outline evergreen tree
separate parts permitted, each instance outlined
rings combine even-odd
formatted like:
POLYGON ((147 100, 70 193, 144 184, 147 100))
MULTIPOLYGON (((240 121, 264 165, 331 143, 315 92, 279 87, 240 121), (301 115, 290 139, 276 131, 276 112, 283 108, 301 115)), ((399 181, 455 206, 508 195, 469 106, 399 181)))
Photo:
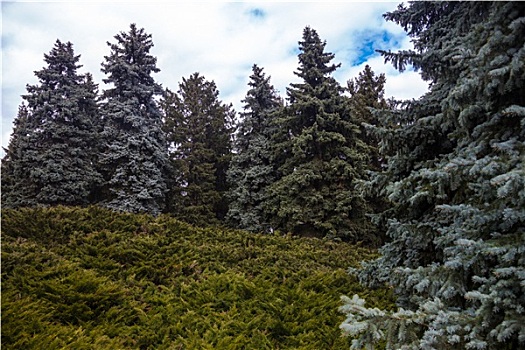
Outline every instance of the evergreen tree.
POLYGON ((167 133, 170 147, 170 156, 173 166, 172 182, 169 197, 170 211, 185 221, 199 225, 219 224, 224 218, 228 209, 227 201, 225 196, 228 190, 226 176, 231 156, 233 125, 235 113, 230 105, 226 105, 219 100, 219 92, 213 81, 206 81, 204 77, 195 72, 180 84, 178 94, 168 91, 162 103, 165 116, 165 129, 167 133))
POLYGON ((23 96, 27 104, 22 104, 15 122, 14 132, 2 163, 2 204, 7 207, 46 205, 85 205, 90 203, 102 178, 95 168, 96 157, 97 129, 100 124, 96 99, 97 88, 89 74, 85 75, 78 74, 77 70, 81 67, 78 63, 80 57, 74 54, 73 45, 69 42, 63 43, 58 39, 50 53, 43 56, 48 66, 35 72, 40 84, 27 86, 28 94, 23 96))
POLYGON ((268 200, 267 195, 267 187, 276 180, 276 174, 272 160, 272 137, 275 133, 275 126, 272 121, 281 106, 282 102, 274 88, 270 83, 270 77, 266 77, 261 67, 253 65, 249 84, 250 88, 244 100, 244 111, 241 115, 241 120, 235 142, 235 153, 232 158, 228 174, 228 178, 231 188, 229 193, 230 203, 228 214, 228 221, 235 227, 254 232, 267 232, 271 229, 265 204, 268 200))
POLYGON ((362 282, 372 286, 385 283, 394 288, 398 296, 399 310, 391 312, 366 308, 360 297, 347 298, 342 310, 348 317, 341 329, 356 337, 353 347, 358 348, 378 342, 384 336, 389 349, 516 349, 525 347, 525 84, 525 4, 518 2, 414 2, 385 15, 386 19, 400 23, 414 40, 415 50, 384 54, 399 70, 413 64, 431 84, 430 92, 389 117, 396 127, 382 130, 385 151, 390 154, 387 171, 373 179, 377 184, 384 183, 385 194, 392 200, 393 208, 384 214, 388 222, 389 243, 383 245, 380 259, 364 264, 362 271, 356 271, 362 282))
POLYGON ((19 107, 17 116, 14 120, 14 127, 8 147, 4 148, 5 154, 1 166, 1 191, 2 207, 11 208, 30 206, 36 205, 34 198, 37 190, 30 176, 31 169, 27 155, 31 145, 30 139, 31 129, 29 122, 29 113, 26 105, 23 102, 19 107))
MULTIPOLYGON (((369 65, 366 65, 363 71, 359 73, 358 77, 347 82, 347 90, 350 94, 349 101, 350 109, 353 116, 360 126, 360 138, 367 146, 368 161, 365 167, 367 174, 375 172, 382 171, 386 166, 385 156, 380 152, 381 142, 380 136, 374 130, 378 127, 383 126, 385 118, 381 116, 394 106, 393 100, 387 102, 384 97, 384 86, 386 82, 386 78, 384 74, 376 76, 369 65)), ((389 206, 388 199, 379 191, 377 186, 372 186, 366 183, 360 183, 359 187, 369 207, 369 211, 368 216, 371 216, 375 225, 374 230, 376 234, 378 244, 383 243, 386 237, 382 233, 385 231, 381 229, 382 223, 375 214, 385 210, 389 206)))
POLYGON ((375 135, 366 131, 365 125, 379 126, 378 112, 388 108, 388 104, 384 96, 384 86, 386 82, 386 78, 384 74, 380 74, 377 78, 369 65, 366 65, 363 71, 359 73, 358 77, 347 82, 347 89, 350 94, 349 102, 351 111, 357 123, 361 125, 361 138, 369 147, 369 168, 376 170, 380 170, 383 162, 379 154, 379 138, 375 135))
POLYGON ((166 138, 162 128, 162 116, 154 96, 162 94, 162 88, 151 75, 160 71, 156 66, 156 58, 149 53, 153 45, 151 34, 146 34, 144 29, 138 29, 135 24, 131 24, 129 33, 122 32, 114 37, 118 41, 114 44, 107 42, 111 49, 110 55, 105 57, 101 70, 109 76, 103 81, 113 86, 104 91, 102 109, 105 121, 103 134, 104 140, 104 147, 100 162, 106 181, 101 197, 103 205, 114 210, 132 212, 145 212, 157 214, 164 210, 167 187, 166 178, 169 165, 167 153, 166 138))
POLYGON ((336 236, 354 240, 370 240, 364 231, 367 225, 364 215, 367 209, 360 195, 355 188, 356 183, 363 177, 364 154, 365 146, 359 138, 359 127, 350 115, 341 87, 331 75, 340 65, 330 64, 335 55, 324 52, 326 43, 322 42, 315 30, 305 27, 302 40, 299 44, 299 69, 295 74, 303 79, 302 83, 291 84, 287 91, 289 104, 284 110, 282 116, 278 122, 281 131, 275 150, 280 154, 276 160, 283 163, 279 166, 280 178, 270 188, 270 208, 274 208, 275 226, 297 235, 336 236))

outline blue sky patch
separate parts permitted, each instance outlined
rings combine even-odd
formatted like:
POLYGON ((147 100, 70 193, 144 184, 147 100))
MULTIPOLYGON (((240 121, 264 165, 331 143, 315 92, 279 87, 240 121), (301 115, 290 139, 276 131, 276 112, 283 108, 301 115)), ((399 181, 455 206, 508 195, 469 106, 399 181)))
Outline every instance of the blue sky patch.
POLYGON ((353 64, 355 65, 359 65, 364 62, 368 60, 369 58, 375 54, 376 54, 374 46, 374 41, 370 40, 363 42, 363 43, 361 47, 358 51, 358 55, 356 59, 354 60, 353 64))
POLYGON ((380 54, 375 51, 378 50, 391 50, 395 51, 398 47, 400 42, 399 42, 398 38, 387 31, 383 30, 384 31, 373 32, 370 31, 358 33, 357 32, 356 37, 360 39, 356 41, 361 44, 356 49, 357 54, 355 58, 352 63, 354 65, 359 65, 367 60, 371 57, 380 54))
POLYGON ((301 51, 297 45, 296 45, 292 47, 288 50, 288 55, 296 57, 301 53, 301 51))
POLYGON ((265 11, 259 8, 254 8, 250 10, 249 11, 250 16, 251 16, 257 19, 261 19, 265 18, 266 14, 265 11))

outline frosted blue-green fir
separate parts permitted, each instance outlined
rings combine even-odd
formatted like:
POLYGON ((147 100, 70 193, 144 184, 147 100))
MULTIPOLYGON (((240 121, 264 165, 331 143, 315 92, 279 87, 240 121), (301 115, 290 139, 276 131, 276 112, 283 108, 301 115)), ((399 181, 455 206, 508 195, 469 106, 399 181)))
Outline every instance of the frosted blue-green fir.
POLYGON ((80 55, 75 55, 72 43, 57 40, 51 51, 43 56, 47 66, 35 72, 39 83, 35 85, 27 85, 27 94, 23 96, 25 102, 20 106, 12 138, 2 162, 2 205, 9 207, 44 205, 86 205, 92 200, 97 188, 104 180, 96 167, 96 148, 99 142, 100 120, 96 99, 97 89, 90 74, 81 75, 76 71, 82 66, 78 64, 80 55))
POLYGON ((244 111, 241 115, 241 120, 235 140, 235 153, 232 157, 230 166, 227 174, 227 178, 230 185, 229 196, 230 203, 226 219, 230 224, 251 232, 271 232, 271 218, 265 205, 269 200, 268 187, 277 179, 277 171, 273 165, 273 154, 272 135, 276 134, 277 128, 275 121, 282 104, 275 88, 270 84, 270 77, 266 77, 261 67, 253 65, 249 84, 249 89, 244 100, 244 111))
POLYGON ((148 53, 153 46, 151 35, 132 23, 129 32, 122 32, 115 36, 117 44, 108 43, 112 51, 102 64, 102 70, 108 77, 103 81, 112 86, 103 92, 104 102, 101 107, 104 116, 103 149, 100 156, 101 170, 107 180, 101 190, 103 198, 100 204, 115 210, 130 212, 147 212, 158 214, 165 209, 165 195, 167 191, 167 173, 169 168, 167 150, 166 137, 162 129, 162 117, 154 97, 162 93, 161 86, 155 82, 151 74, 161 71, 156 66, 156 58, 148 53))
POLYGON ((381 257, 353 271, 366 286, 389 286, 396 292, 398 309, 391 311, 368 308, 360 296, 343 297, 344 305, 339 309, 348 316, 341 328, 345 334, 355 337, 352 349, 373 348, 381 342, 389 349, 525 349, 525 46, 525 2, 413 2, 385 15, 386 19, 402 26, 413 39, 415 50, 394 53, 383 52, 385 59, 401 70, 412 64, 430 84, 430 91, 420 99, 407 102, 394 111, 386 113, 377 112, 383 125, 368 128, 381 137, 381 151, 388 159, 388 169, 372 177, 367 187, 378 188, 391 201, 392 208, 376 217, 376 222, 383 224, 389 240, 381 249, 381 257))

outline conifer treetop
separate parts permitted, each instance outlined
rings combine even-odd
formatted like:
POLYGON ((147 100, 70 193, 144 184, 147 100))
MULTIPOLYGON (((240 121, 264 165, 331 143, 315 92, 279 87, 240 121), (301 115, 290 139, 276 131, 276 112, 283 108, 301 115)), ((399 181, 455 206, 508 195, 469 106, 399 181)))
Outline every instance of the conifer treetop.
POLYGON ((107 43, 111 50, 110 56, 105 56, 105 62, 102 63, 102 72, 108 74, 107 78, 102 80, 107 84, 112 83, 115 87, 104 92, 104 97, 109 97, 129 94, 131 88, 142 88, 145 94, 144 99, 148 99, 154 94, 158 94, 162 93, 162 89, 160 85, 155 82, 152 73, 157 73, 161 71, 156 65, 157 59, 149 53, 154 45, 152 39, 152 35, 146 33, 144 28, 137 28, 136 24, 131 24, 129 32, 121 32, 114 36, 116 43, 107 43))
POLYGON ((313 29, 308 26, 303 30, 303 36, 302 41, 299 41, 299 48, 301 52, 298 56, 299 60, 299 65, 298 72, 293 72, 308 84, 314 87, 322 82, 329 75, 339 68, 341 64, 329 64, 336 56, 332 53, 325 52, 326 42, 321 40, 316 30, 313 29))

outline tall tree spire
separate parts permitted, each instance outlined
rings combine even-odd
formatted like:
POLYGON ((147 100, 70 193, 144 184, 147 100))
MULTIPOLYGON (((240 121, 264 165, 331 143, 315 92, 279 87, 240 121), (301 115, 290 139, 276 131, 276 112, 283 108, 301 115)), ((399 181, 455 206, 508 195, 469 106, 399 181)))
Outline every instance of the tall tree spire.
POLYGON ((234 125, 235 112, 231 105, 223 103, 219 98, 219 92, 214 81, 208 81, 198 73, 194 73, 188 78, 184 78, 180 84, 178 93, 168 92, 162 103, 166 121, 165 127, 170 145, 170 156, 173 166, 172 184, 169 196, 170 211, 187 221, 198 225, 219 224, 224 218, 228 209, 226 195, 228 188, 226 177, 231 155, 231 141, 234 125))
POLYGON ((353 240, 370 239, 363 231, 367 225, 364 216, 366 206, 361 197, 354 188, 356 183, 363 175, 363 156, 364 146, 358 137, 359 129, 349 112, 341 87, 331 75, 339 65, 331 64, 334 54, 324 52, 325 43, 321 41, 316 31, 306 26, 303 32, 303 37, 299 44, 300 51, 297 75, 302 78, 304 82, 292 84, 288 89, 288 104, 278 122, 281 135, 276 137, 278 142, 275 148, 282 156, 276 156, 282 163, 279 167, 280 179, 271 186, 269 208, 273 208, 274 224, 279 228, 299 235, 338 236, 353 240))
POLYGON ((253 65, 249 83, 249 89, 244 100, 244 110, 241 114, 241 121, 235 143, 235 150, 228 173, 228 178, 231 188, 229 193, 230 203, 228 215, 228 221, 236 227, 255 232, 268 232, 271 228, 270 219, 265 205, 268 200, 267 187, 276 180, 276 170, 273 163, 272 149, 272 137, 276 130, 273 121, 283 104, 275 89, 270 83, 270 77, 266 77, 261 67, 253 65))
POLYGON ((168 165, 166 138, 162 128, 162 117, 154 97, 162 93, 162 88, 151 75, 160 71, 156 66, 156 58, 150 54, 153 44, 151 35, 131 24, 129 32, 121 32, 115 36, 116 43, 108 43, 111 51, 102 64, 102 70, 107 76, 104 82, 113 86, 103 91, 102 111, 105 120, 104 137, 104 148, 101 160, 102 170, 106 179, 106 184, 103 194, 102 204, 110 208, 121 211, 159 213, 165 209, 165 195, 167 190, 166 177, 168 165))

